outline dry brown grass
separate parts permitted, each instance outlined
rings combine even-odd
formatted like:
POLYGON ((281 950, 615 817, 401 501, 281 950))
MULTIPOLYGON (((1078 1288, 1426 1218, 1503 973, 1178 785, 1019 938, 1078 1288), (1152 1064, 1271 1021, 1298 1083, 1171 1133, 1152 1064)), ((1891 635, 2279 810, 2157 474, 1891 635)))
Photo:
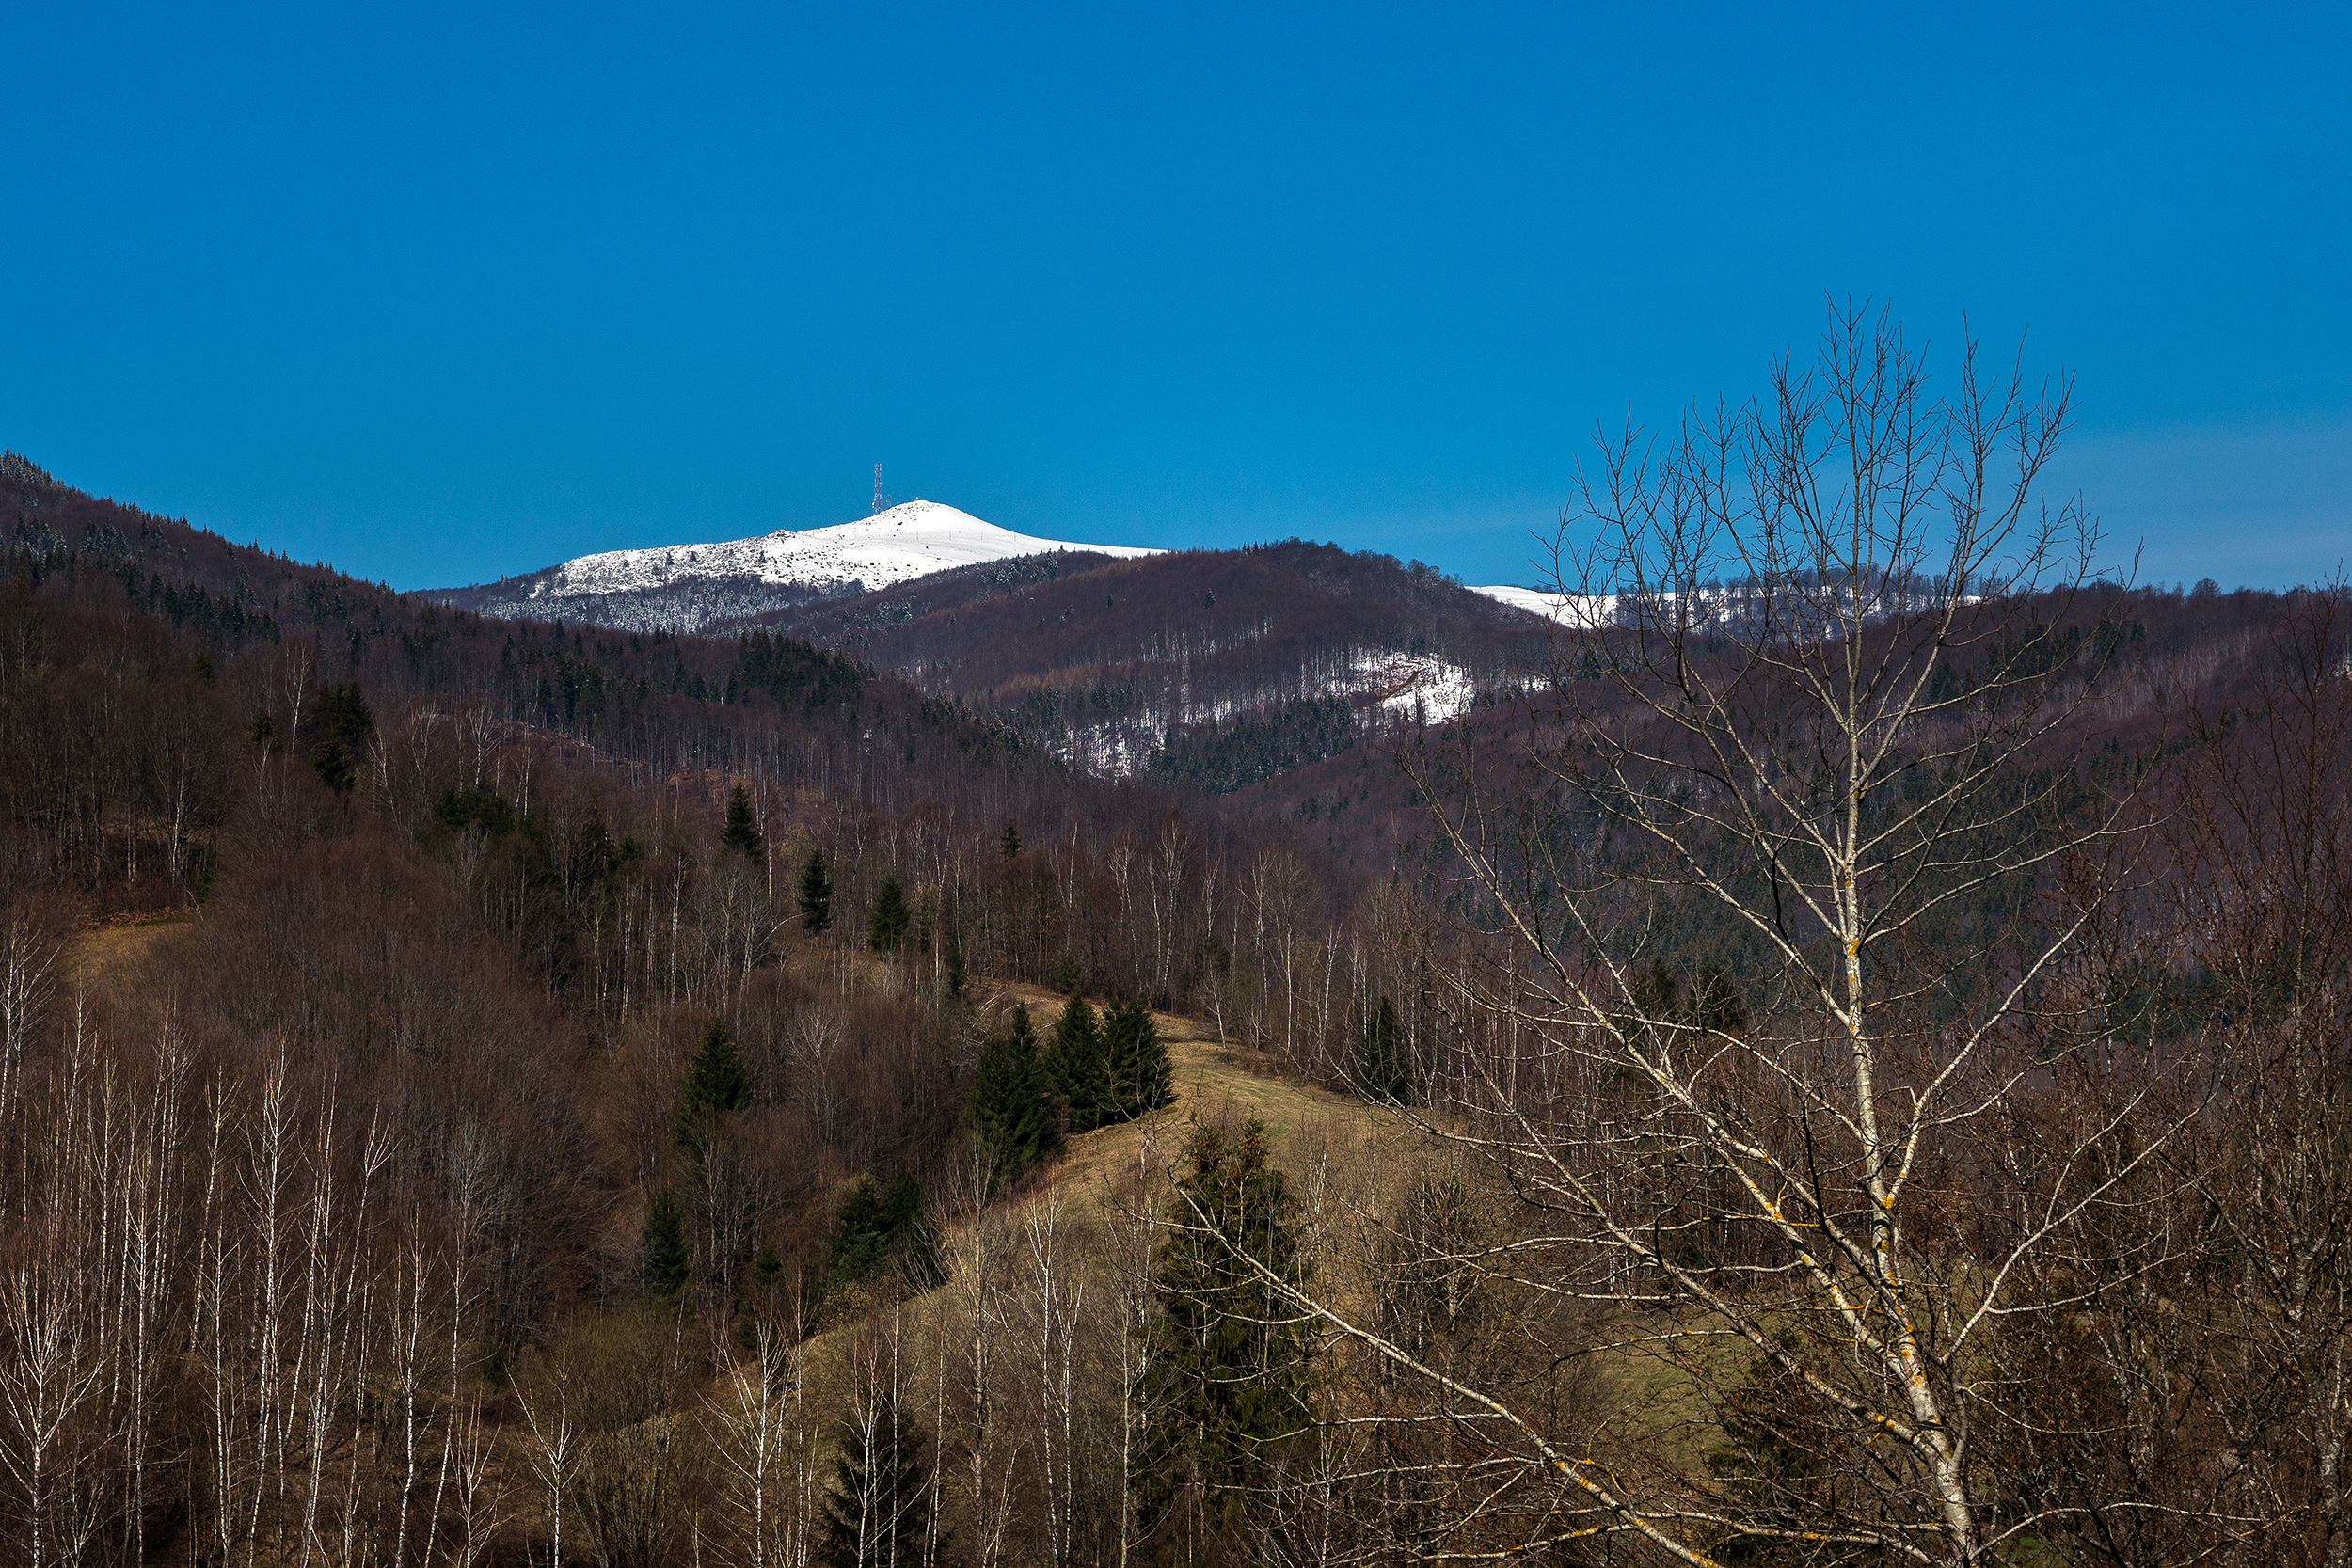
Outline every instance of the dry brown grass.
POLYGON ((66 984, 103 994, 117 994, 138 982, 148 970, 151 958, 169 944, 184 941, 194 929, 195 913, 180 910, 163 915, 100 927, 78 934, 68 950, 63 975, 66 984))
MULTIPOLYGON (((1412 1135, 1401 1124, 1351 1098, 1271 1072, 1250 1053, 1219 1044, 1211 1029, 1197 1019, 1156 1011, 1152 1015, 1169 1049, 1174 1091, 1171 1102, 1136 1119, 1069 1138, 1062 1158, 1041 1178, 1036 1190, 1068 1196, 1102 1194, 1126 1184, 1128 1176, 1146 1172, 1181 1159, 1195 1121, 1237 1121, 1253 1117, 1265 1125, 1275 1164, 1289 1166, 1310 1153, 1346 1150, 1378 1151, 1412 1135)), ((1007 1004, 1025 1003, 1041 1036, 1059 1018, 1064 999, 1039 987, 1001 982, 989 988, 1007 1004)))
MULTIPOLYGON (((1059 1161, 1036 1178, 1016 1202, 1056 1201, 1088 1214, 1138 1202, 1156 1208, 1164 1171, 1181 1160, 1195 1119, 1226 1125, 1254 1116, 1267 1126, 1274 1163, 1290 1173, 1295 1190, 1332 1229, 1327 1245, 1363 1245, 1398 1192, 1432 1164, 1451 1158, 1440 1143, 1396 1116, 1345 1096, 1273 1073, 1260 1058, 1222 1046, 1200 1020, 1154 1012, 1174 1066, 1175 1100, 1134 1121, 1071 1137, 1059 1161)), ((1692 1317, 1597 1310, 1582 1331, 1598 1350, 1590 1355, 1589 1410, 1661 1469, 1683 1476, 1704 1476, 1706 1451, 1723 1439, 1712 1412, 1680 1357, 1693 1355, 1733 1381, 1745 1347, 1713 1339, 1669 1342, 1677 1332, 1708 1326, 1692 1317)), ((1026 1003, 1041 1036, 1059 1016, 1063 998, 1041 988, 998 982, 987 988, 1006 1005, 1026 1003)), ((1325 1286, 1341 1310, 1362 1308, 1362 1258, 1327 1257, 1325 1286)))

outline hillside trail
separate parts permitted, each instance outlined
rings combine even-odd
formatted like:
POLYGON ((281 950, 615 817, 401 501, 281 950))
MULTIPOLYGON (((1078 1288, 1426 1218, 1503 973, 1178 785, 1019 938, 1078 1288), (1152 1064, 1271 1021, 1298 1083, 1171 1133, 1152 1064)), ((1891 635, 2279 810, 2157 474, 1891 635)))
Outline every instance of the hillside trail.
MULTIPOLYGON (((1154 1010, 1152 1016, 1169 1051, 1172 1092, 1169 1102, 1129 1121, 1070 1136, 1060 1159, 1041 1173, 1027 1192, 1032 1199, 1053 1195, 1085 1196, 1094 1199, 1182 1161, 1196 1121, 1222 1125, 1254 1117, 1264 1124, 1272 1159, 1278 1166, 1352 1149, 1377 1153, 1410 1135, 1399 1121, 1355 1099, 1278 1072, 1263 1057, 1219 1041, 1213 1027, 1194 1017, 1154 1010)), ((1012 981, 982 982, 983 990, 1009 1005, 1025 1004, 1041 1038, 1059 1018, 1067 998, 1043 988, 1012 981)))
MULTIPOLYGON (((1310 1220, 1335 1227, 1332 1239, 1359 1227, 1368 1212, 1385 1210, 1431 1161, 1449 1158, 1442 1143, 1404 1116, 1274 1071, 1264 1057, 1219 1043, 1213 1029, 1198 1019, 1156 1011, 1152 1015, 1169 1048, 1176 1091, 1171 1102, 1133 1121, 1070 1137, 1059 1159, 1010 1196, 1014 1216, 1029 1206, 1054 1204, 1074 1217, 1096 1220, 1115 1209, 1156 1211, 1166 1204, 1168 1180, 1179 1172, 1195 1120, 1228 1125, 1251 1116, 1265 1123, 1271 1163, 1285 1172, 1310 1220)), ((1701 1474, 1721 1432, 1688 1371, 1646 1345, 1658 1320, 1643 1310, 1602 1308, 1589 1320, 1594 1331, 1624 1338, 1594 1357, 1585 1396, 1637 1431, 1660 1460, 1701 1474)), ((1040 987, 984 982, 983 993, 1027 1005, 1040 1036, 1059 1017, 1065 999, 1040 987)), ((1326 1280, 1327 1297, 1342 1308, 1365 1306, 1361 1270, 1345 1265, 1326 1280)))
MULTIPOLYGON (((1122 1212, 1131 1216, 1161 1211, 1197 1124, 1231 1129, 1251 1117, 1264 1124, 1271 1163, 1285 1171, 1302 1202, 1345 1227, 1351 1206, 1381 1207, 1438 1148, 1406 1117, 1278 1071, 1268 1057, 1220 1040, 1205 1020, 1155 1009, 1152 1016, 1169 1052, 1173 1093, 1169 1102, 1133 1120, 1070 1136, 1057 1159, 990 1206, 991 1213, 1017 1225, 1038 1211, 1052 1210, 1087 1229, 1122 1212)), ((71 941, 57 973, 64 1003, 78 990, 125 1011, 150 997, 159 958, 195 933, 197 915, 185 911, 84 929, 71 941)), ((1715 1431, 1685 1375, 1664 1359, 1637 1353, 1630 1342, 1599 1359, 1594 1393, 1616 1405, 1623 1418, 1649 1432, 1661 1456, 1687 1465, 1702 1465, 1715 1431)), ((974 990, 984 1005, 1006 1012, 1024 1004, 1041 1037, 1057 1022, 1067 998, 1043 987, 975 975, 974 990)), ((860 1326, 855 1321, 825 1325, 806 1344, 809 1370, 821 1381, 845 1379, 860 1326)), ((948 1309, 952 1292, 930 1291, 903 1304, 910 1326, 948 1309)), ((612 1216, 616 1244, 630 1245, 642 1222, 642 1206, 625 1203, 612 1216)), ((951 1233, 973 1224, 969 1214, 948 1219, 951 1233)), ((860 954, 861 967, 881 962, 860 954)))

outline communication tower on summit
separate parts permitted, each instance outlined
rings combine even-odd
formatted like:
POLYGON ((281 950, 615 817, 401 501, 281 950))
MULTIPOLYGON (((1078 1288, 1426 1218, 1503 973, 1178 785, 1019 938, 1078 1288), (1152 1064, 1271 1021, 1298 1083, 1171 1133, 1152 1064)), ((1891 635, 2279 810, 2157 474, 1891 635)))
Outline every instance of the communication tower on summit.
POLYGON ((874 488, 872 511, 877 515, 884 509, 885 499, 882 488, 882 466, 878 461, 874 466, 874 488))

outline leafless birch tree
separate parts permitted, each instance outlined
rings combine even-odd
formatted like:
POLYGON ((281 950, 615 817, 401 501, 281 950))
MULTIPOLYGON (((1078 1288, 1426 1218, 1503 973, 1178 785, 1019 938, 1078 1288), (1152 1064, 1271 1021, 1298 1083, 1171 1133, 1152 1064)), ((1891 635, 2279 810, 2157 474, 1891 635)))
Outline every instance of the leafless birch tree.
POLYGON ((1471 1448, 1557 1492, 1523 1549, 1597 1537, 1671 1560, 1713 1561, 1727 1546, 1974 1565, 2052 1526, 2050 1512, 2009 1484, 1979 1417, 2018 1391, 2000 1351, 2006 1325, 2146 1263, 2126 1243, 2026 1288, 2023 1261, 2080 1239, 2077 1216, 2121 1198, 2163 1143, 2107 1122, 2022 1115, 2071 1052, 2120 1050, 2061 986, 2072 950, 2109 899, 2129 826, 2129 789, 2079 767, 2070 732, 2098 690, 2107 649, 2094 529, 2077 505, 2044 508, 2039 486, 2068 419, 2068 386, 1995 373, 1972 341, 1942 390, 1887 315, 1834 307, 1814 364, 1778 363, 1762 399, 1690 417, 1672 434, 1609 438, 1562 527, 1560 588, 1588 596, 1584 628, 1559 634, 1549 680, 1503 724, 1462 724, 1412 763, 1434 819, 1455 924, 1431 945, 1445 983, 1451 1057, 1429 1076, 1422 1127, 1486 1161, 1518 1208, 1505 1234, 1460 1251, 1423 1241, 1424 1263, 1550 1305, 1526 1324, 1558 1354, 1613 1368, 1620 1409, 1577 1426, 1543 1416, 1528 1386, 1431 1365, 1343 1302, 1283 1287, 1333 1329, 1417 1380, 1471 1448), (1706 1463, 1664 1464, 1661 1451, 1695 1443, 1706 1463))

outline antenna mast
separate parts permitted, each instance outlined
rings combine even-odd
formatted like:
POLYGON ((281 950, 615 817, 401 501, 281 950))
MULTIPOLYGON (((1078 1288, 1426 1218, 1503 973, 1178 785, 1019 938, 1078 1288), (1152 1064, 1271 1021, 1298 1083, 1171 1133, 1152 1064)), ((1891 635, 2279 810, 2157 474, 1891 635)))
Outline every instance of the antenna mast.
POLYGON ((882 464, 878 462, 874 466, 874 487, 872 512, 877 515, 884 509, 884 498, 882 489, 882 464))

